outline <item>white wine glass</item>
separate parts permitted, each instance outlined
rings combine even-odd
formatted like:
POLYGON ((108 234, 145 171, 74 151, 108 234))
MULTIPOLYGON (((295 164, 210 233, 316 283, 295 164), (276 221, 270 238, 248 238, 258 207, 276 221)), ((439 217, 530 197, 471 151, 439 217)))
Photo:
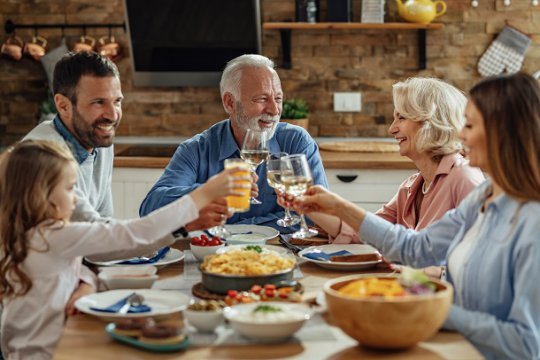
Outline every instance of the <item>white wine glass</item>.
MULTIPOLYGON (((281 176, 281 181, 286 193, 295 197, 300 197, 304 195, 308 188, 313 184, 313 180, 310 168, 305 155, 303 154, 296 155, 291 155, 281 158, 283 172, 281 176)), ((292 234, 293 237, 301 239, 309 238, 318 235, 318 231, 308 228, 304 215, 300 213, 300 230, 292 234)))
MULTIPOLYGON (((269 186, 280 192, 284 193, 285 189, 281 181, 282 174, 288 170, 283 169, 281 158, 287 156, 287 153, 277 153, 275 154, 271 154, 266 164, 267 168, 267 181, 269 186)), ((277 220, 277 225, 284 227, 288 227, 293 226, 297 224, 301 221, 299 216, 292 215, 289 208, 285 205, 285 216, 281 219, 277 220)))
MULTIPOLYGON (((248 129, 244 137, 241 151, 240 152, 241 158, 248 162, 250 165, 252 172, 256 172, 258 166, 266 161, 269 153, 268 140, 268 133, 265 131, 260 131, 248 129)), ((251 197, 250 202, 252 204, 263 204, 258 199, 251 197)))

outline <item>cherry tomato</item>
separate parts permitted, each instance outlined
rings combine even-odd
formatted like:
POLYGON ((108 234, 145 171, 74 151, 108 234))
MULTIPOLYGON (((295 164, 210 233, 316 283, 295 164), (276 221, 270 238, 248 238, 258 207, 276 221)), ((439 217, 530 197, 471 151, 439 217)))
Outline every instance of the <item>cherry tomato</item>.
POLYGON ((262 287, 259 285, 253 285, 251 289, 251 293, 252 292, 257 295, 261 293, 262 287))
POLYGON ((201 241, 202 240, 208 241, 209 240, 207 235, 205 234, 201 234, 200 239, 201 237, 201 241))
POLYGON ((237 296, 238 292, 235 290, 230 290, 227 292, 227 296, 233 298, 237 296))
POLYGON ((198 237, 196 236, 191 239, 191 244, 195 245, 199 245, 201 241, 202 240, 198 237))
POLYGON ((276 286, 273 284, 268 284, 264 285, 264 288, 266 291, 271 290, 272 290, 272 291, 276 289, 276 286))
POLYGON ((221 240, 220 242, 219 238, 213 237, 212 239, 208 240, 207 245, 208 246, 217 246, 221 245, 221 240))
POLYGON ((202 238, 201 237, 200 243, 196 245, 201 246, 207 246, 207 240, 202 238))
POLYGON ((275 295, 275 290, 271 289, 266 289, 265 292, 266 297, 271 298, 273 298, 275 295))

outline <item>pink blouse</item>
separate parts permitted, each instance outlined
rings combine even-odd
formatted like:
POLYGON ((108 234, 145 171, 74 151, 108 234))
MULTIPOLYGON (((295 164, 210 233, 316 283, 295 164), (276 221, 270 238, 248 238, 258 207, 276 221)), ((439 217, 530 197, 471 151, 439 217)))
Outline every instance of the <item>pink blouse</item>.
MULTIPOLYGON (((479 168, 470 167, 462 155, 457 153, 445 155, 441 160, 428 191, 423 197, 418 215, 413 204, 418 193, 422 189, 423 179, 420 173, 413 174, 402 183, 393 199, 376 212, 377 215, 392 223, 399 224, 411 229, 419 230, 426 227, 443 216, 447 211, 456 207, 474 188, 485 180, 483 174, 479 168)), ((332 242, 337 244, 360 243, 357 230, 343 222, 341 231, 332 242)))

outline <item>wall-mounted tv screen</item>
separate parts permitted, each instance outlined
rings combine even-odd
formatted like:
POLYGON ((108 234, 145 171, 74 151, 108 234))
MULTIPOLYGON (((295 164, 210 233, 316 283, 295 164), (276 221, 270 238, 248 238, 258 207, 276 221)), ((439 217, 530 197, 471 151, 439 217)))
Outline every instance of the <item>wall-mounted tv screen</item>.
POLYGON ((228 61, 242 54, 261 53, 260 18, 260 9, 259 0, 125 0, 125 5, 133 73, 133 78, 135 86, 217 86, 223 69, 228 61))

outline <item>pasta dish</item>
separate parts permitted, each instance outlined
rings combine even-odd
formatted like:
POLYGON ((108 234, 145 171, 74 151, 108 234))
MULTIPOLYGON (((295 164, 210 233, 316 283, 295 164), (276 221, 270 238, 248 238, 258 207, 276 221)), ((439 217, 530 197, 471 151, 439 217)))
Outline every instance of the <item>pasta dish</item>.
POLYGON ((269 275, 291 269, 295 266, 295 258, 287 256, 282 256, 274 252, 258 252, 250 250, 238 249, 219 254, 207 256, 200 268, 209 273, 225 275, 258 276, 256 275, 269 275))

